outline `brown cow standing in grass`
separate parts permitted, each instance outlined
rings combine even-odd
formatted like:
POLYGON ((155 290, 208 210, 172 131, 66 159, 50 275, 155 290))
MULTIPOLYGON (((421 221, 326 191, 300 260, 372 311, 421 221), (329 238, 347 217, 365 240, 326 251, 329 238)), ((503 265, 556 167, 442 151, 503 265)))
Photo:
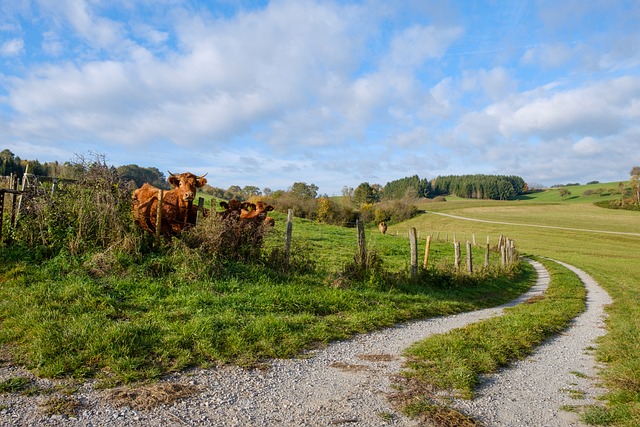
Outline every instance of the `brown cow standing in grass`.
MULTIPOLYGON (((195 224, 195 213, 192 203, 195 197, 197 188, 204 186, 207 182, 203 175, 199 177, 189 172, 177 175, 169 172, 168 182, 176 188, 163 192, 161 233, 165 236, 177 235, 186 228, 195 224)), ((156 233, 156 226, 159 189, 146 183, 141 187, 133 192, 133 213, 134 221, 142 228, 151 233, 156 233)))
POLYGON ((379 230, 383 235, 386 234, 387 228, 387 226, 385 222, 383 221, 384 222, 380 222, 378 228, 379 226, 379 230))

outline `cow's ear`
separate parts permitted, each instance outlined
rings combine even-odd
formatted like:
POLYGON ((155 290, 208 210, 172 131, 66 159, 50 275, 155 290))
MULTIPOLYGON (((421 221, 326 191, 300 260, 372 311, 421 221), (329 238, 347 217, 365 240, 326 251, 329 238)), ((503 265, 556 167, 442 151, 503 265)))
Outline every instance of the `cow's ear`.
POLYGON ((178 177, 171 175, 170 177, 169 175, 168 181, 171 185, 175 187, 179 187, 180 185, 180 180, 178 177))
POLYGON ((229 206, 227 202, 223 201, 219 202, 219 205, 225 209, 226 210, 230 209, 229 208, 229 206))
POLYGON ((268 211, 273 211, 275 209, 274 206, 270 205, 267 205, 265 209, 265 211, 270 212, 268 211))
POLYGON ((206 178, 203 177, 196 180, 196 187, 201 187, 207 184, 207 182, 206 178))

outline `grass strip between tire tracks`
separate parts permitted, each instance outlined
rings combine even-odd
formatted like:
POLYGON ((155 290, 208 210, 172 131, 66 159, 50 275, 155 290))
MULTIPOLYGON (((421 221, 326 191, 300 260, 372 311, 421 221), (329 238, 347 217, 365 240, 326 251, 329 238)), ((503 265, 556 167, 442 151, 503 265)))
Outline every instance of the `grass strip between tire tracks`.
MULTIPOLYGON (((459 328, 446 333, 432 336, 411 346, 405 353, 410 359, 401 375, 406 385, 398 396, 401 408, 410 416, 427 417, 434 421, 440 418, 451 420, 450 409, 438 405, 434 397, 438 391, 446 390, 464 398, 472 398, 475 388, 480 382, 480 375, 492 373, 503 367, 532 353, 536 347, 568 326, 571 320, 586 309, 586 291, 582 282, 574 273, 553 261, 538 259, 550 273, 550 284, 545 294, 513 307, 505 309, 505 314, 459 328), (446 417, 436 415, 443 412, 449 413, 446 417)), ((476 425, 472 419, 457 420, 458 425, 476 425)), ((446 423, 437 425, 450 425, 446 423)))

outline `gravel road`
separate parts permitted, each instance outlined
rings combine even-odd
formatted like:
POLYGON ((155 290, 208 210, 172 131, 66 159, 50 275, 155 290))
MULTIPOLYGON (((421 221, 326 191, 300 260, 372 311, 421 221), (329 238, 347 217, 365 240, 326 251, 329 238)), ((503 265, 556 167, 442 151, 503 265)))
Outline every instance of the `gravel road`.
MULTIPOLYGON (((194 370, 167 378, 160 385, 173 386, 175 391, 195 390, 192 396, 144 410, 133 405, 123 406, 114 403, 114 390, 95 390, 90 381, 73 392, 71 400, 79 405, 75 416, 43 415, 43 404, 57 393, 27 397, 21 394, 0 394, 0 426, 290 426, 337 426, 360 427, 383 426, 416 426, 416 422, 401 415, 391 405, 385 396, 393 391, 390 377, 401 370, 403 362, 402 351, 411 344, 430 335, 440 333, 501 314, 504 307, 514 305, 545 291, 549 281, 549 275, 540 263, 532 262, 538 273, 538 280, 530 291, 510 303, 500 307, 404 324, 372 333, 360 335, 348 341, 337 342, 297 359, 270 361, 265 369, 250 370, 234 367, 194 370)), ((597 336, 603 334, 603 306, 609 302, 608 297, 588 275, 569 266, 580 275, 588 290, 588 308, 565 333, 543 346, 530 358, 487 379, 476 400, 454 402, 461 410, 491 426, 578 426, 570 414, 559 410, 559 405, 577 405, 572 397, 586 395, 578 404, 583 404, 602 391, 594 386, 596 366, 593 358, 586 350, 597 336)), ((17 367, 0 367, 0 380, 18 376, 31 376, 17 367)), ((33 378, 40 389, 61 390, 62 383, 33 378)))

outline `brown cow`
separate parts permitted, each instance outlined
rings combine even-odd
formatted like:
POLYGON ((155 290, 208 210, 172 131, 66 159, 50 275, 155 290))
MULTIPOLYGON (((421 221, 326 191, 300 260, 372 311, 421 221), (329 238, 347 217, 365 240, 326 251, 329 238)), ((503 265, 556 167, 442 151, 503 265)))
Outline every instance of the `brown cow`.
POLYGON ((267 216, 270 211, 274 210, 274 207, 271 205, 267 205, 264 201, 260 201, 253 204, 254 209, 250 210, 246 209, 242 209, 240 216, 241 219, 262 222, 266 225, 273 226, 275 225, 275 220, 271 217, 267 216))
MULTIPOLYGON (((168 182, 176 188, 163 192, 161 233, 165 236, 177 235, 186 228, 195 224, 195 211, 192 204, 196 194, 197 188, 204 186, 207 182, 203 175, 199 177, 189 172, 177 175, 169 172, 168 182)), ((158 188, 146 183, 141 187, 133 192, 133 211, 134 221, 142 228, 151 233, 156 233, 156 227, 158 200, 158 188)))
POLYGON ((382 235, 386 234, 387 228, 387 226, 385 222, 383 221, 381 222, 380 222, 378 226, 380 231, 382 235))
POLYGON ((233 218, 235 219, 240 218, 242 210, 247 210, 251 208, 255 209, 255 205, 248 202, 241 202, 234 198, 228 202, 222 201, 218 204, 225 210, 217 212, 217 213, 221 219, 226 219, 233 218))

